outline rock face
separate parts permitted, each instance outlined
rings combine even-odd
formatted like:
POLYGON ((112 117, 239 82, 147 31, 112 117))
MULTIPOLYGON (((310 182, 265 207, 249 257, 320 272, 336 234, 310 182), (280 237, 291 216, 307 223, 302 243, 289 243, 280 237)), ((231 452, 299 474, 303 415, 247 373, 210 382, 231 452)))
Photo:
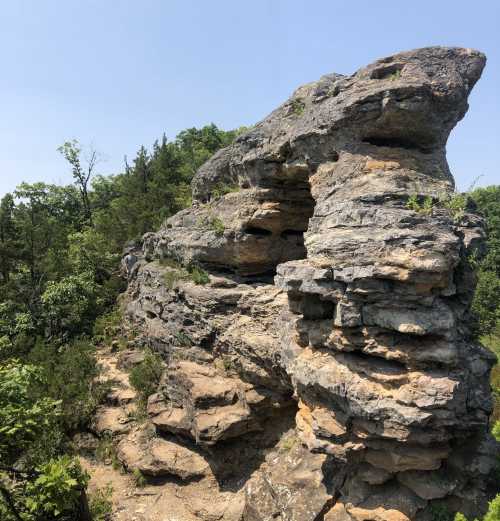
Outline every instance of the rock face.
POLYGON ((203 165, 193 180, 194 205, 169 219, 159 232, 147 234, 129 282, 127 317, 141 328, 144 341, 163 354, 169 365, 158 394, 150 398, 149 412, 158 430, 192 439, 202 446, 220 446, 268 426, 292 407, 297 411, 292 447, 262 453, 266 459, 246 484, 244 521, 344 521, 430 519, 436 506, 477 516, 485 509, 497 446, 487 433, 492 404, 488 377, 494 358, 471 338, 469 308, 475 282, 466 257, 481 248, 482 220, 464 207, 456 211, 446 202, 455 188, 444 153, 448 135, 467 110, 467 99, 485 64, 485 55, 469 49, 432 47, 386 57, 348 77, 333 73, 298 89, 282 106, 203 165), (199 285, 200 266, 209 273, 208 283, 199 285))

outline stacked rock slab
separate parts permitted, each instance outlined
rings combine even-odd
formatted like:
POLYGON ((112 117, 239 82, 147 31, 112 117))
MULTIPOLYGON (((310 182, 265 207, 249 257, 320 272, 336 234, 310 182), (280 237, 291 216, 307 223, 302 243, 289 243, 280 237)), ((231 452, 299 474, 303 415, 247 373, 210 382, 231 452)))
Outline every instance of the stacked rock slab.
MULTIPOLYGON (((244 393, 271 391, 278 411, 292 394, 297 401, 296 442, 289 451, 276 450, 246 484, 245 521, 386 520, 431 519, 437 507, 476 516, 483 511, 490 491, 488 477, 494 465, 496 447, 487 430, 492 404, 488 375, 495 359, 471 337, 469 309, 475 282, 466 257, 480 251, 484 233, 481 218, 467 211, 452 212, 445 203, 455 188, 446 159, 445 146, 450 132, 468 109, 467 99, 485 64, 485 56, 471 49, 432 47, 383 58, 350 76, 331 74, 298 89, 281 107, 203 165, 193 180, 194 206, 172 217, 158 233, 145 236, 143 261, 131 284, 129 314, 152 337, 166 341, 173 321, 179 324, 179 300, 183 301, 187 323, 204 347, 186 347, 191 362, 181 362, 168 377, 170 392, 178 379, 180 397, 163 425, 174 424, 194 438, 203 438, 196 419, 204 415, 194 409, 193 380, 208 372, 193 364, 214 366, 220 353, 232 358, 238 381, 216 380, 235 397, 215 404, 217 414, 231 410, 227 423, 208 426, 210 444, 251 431, 270 407, 249 406, 244 393), (211 273, 210 291, 188 284, 174 298, 164 287, 152 292, 149 261, 167 258, 186 265, 201 265, 211 273), (270 273, 276 273, 274 286, 263 282, 270 273), (178 311, 165 312, 170 304, 178 311)), ((163 413, 154 406, 164 398, 155 397, 150 405, 154 415, 163 413)))

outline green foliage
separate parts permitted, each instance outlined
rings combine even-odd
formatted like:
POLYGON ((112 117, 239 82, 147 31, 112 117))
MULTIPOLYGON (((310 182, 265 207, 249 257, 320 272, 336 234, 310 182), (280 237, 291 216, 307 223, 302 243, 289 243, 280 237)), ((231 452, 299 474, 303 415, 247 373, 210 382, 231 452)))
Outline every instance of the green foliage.
POLYGON ((454 193, 444 198, 441 202, 442 206, 448 209, 452 216, 455 221, 459 221, 464 215, 467 207, 468 199, 468 193, 454 193))
POLYGON ((297 116, 301 116, 304 112, 305 108, 305 104, 302 98, 295 98, 291 100, 290 105, 292 114, 296 115, 297 116))
POLYGON ((461 513, 459 512, 455 514, 454 521, 468 521, 467 518, 461 513))
POLYGON ((89 508, 92 520, 93 521, 109 521, 112 513, 112 501, 113 489, 109 483, 104 489, 97 489, 89 496, 89 508))
POLYGON ((188 270, 191 279, 195 284, 200 285, 204 285, 209 283, 210 279, 208 273, 200 267, 196 265, 194 265, 190 267, 189 266, 188 270))
POLYGON ((52 430, 60 414, 60 401, 47 397, 39 397, 38 392, 39 388, 45 384, 42 370, 34 365, 24 364, 16 360, 11 360, 0 364, 0 456, 3 462, 14 462, 24 450, 28 449, 32 443, 46 431, 52 430))
POLYGON ((422 214, 429 215, 432 211, 434 204, 432 197, 428 196, 424 197, 421 201, 417 195, 413 194, 408 199, 406 203, 406 207, 411 210, 415 211, 422 214))
MULTIPOLYGON (((17 519, 6 497, 10 499, 26 521, 74 520, 86 481, 71 459, 63 457, 69 446, 69 435, 87 427, 96 407, 107 393, 106 385, 96 383, 98 372, 94 346, 87 336, 94 334, 96 343, 126 342, 131 337, 122 330, 120 312, 112 307, 124 284, 118 275, 119 261, 124 243, 158 227, 165 218, 190 204, 190 182, 196 170, 216 151, 232 142, 240 131, 223 132, 213 124, 199 129, 186 129, 172 142, 164 137, 149 150, 141 146, 131 165, 126 163, 124 173, 107 177, 93 175, 99 158, 93 150, 85 157, 77 141, 68 141, 58 149, 71 168, 74 185, 62 186, 41 183, 21 184, 13 194, 7 194, 0 202, 0 460, 12 466, 13 472, 0 474, 0 482, 7 496, 0 494, 0 519, 17 519)), ((138 387, 141 398, 137 415, 142 414, 146 397, 157 387, 162 369, 161 359, 149 352, 143 363, 132 372, 131 379, 138 387)), ((209 282, 208 274, 197 265, 172 269, 176 275, 200 285, 209 282)), ((104 493, 91 501, 94 519, 107 519, 109 511, 104 493)), ((111 442, 107 443, 112 464, 120 467, 111 442)), ((237 188, 221 184, 218 189, 222 195, 237 188)))
POLYGON ((58 281, 49 281, 45 291, 40 298, 44 309, 43 313, 48 325, 51 336, 61 336, 65 338, 80 332, 86 332, 90 330, 94 320, 103 306, 98 287, 87 272, 71 275, 58 281))
POLYGON ((488 238, 487 243, 488 249, 486 257, 482 260, 481 265, 482 269, 493 272, 500 277, 500 185, 478 188, 471 192, 470 197, 476 204, 479 210, 485 217, 487 224, 488 238))
MULTIPOLYGON (((473 309, 477 318, 476 334, 481 335, 483 342, 500 356, 500 298, 499 294, 500 288, 500 185, 474 189, 469 195, 485 218, 487 226, 487 255, 476 264, 478 279, 476 292, 473 303, 473 309)), ((500 395, 500 373, 498 379, 497 385, 493 385, 495 391, 500 395)), ((499 370, 495 368, 492 374, 494 379, 499 370)))
POLYGON ((431 504, 430 509, 431 513, 432 521, 453 521, 454 516, 444 505, 438 504, 431 504))
POLYGON ((498 494, 489 504, 488 510, 486 514, 483 519, 483 521, 500 521, 500 494, 498 494))
POLYGON ((223 222, 220 218, 216 217, 211 217, 208 221, 208 228, 214 231, 218 237, 223 235, 225 230, 225 226, 223 222))
POLYGON ((145 487, 147 483, 145 476, 142 473, 139 469, 135 468, 132 473, 136 487, 141 488, 145 487))
POLYGON ((160 264, 169 268, 163 275, 163 280, 168 289, 173 289, 179 281, 191 281, 198 285, 204 285, 209 283, 210 279, 208 273, 195 263, 192 263, 185 267, 175 260, 170 258, 165 258, 160 260, 160 264))
POLYGON ((88 482, 88 475, 82 471, 78 461, 67 456, 63 456, 55 460, 51 460, 37 469, 38 477, 26 485, 26 506, 29 513, 38 515, 42 514, 49 518, 57 518, 63 515, 70 515, 76 510, 81 499, 81 495, 88 482))
POLYGON ((214 199, 218 199, 230 193, 239 192, 240 188, 238 184, 221 183, 217 183, 211 190, 211 197, 214 199))
POLYGON ((478 323, 477 326, 478 332, 483 335, 489 335, 494 332, 500 320, 500 279, 495 272, 487 270, 480 269, 478 273, 478 277, 476 289, 472 306, 472 310, 476 313, 478 323))
POLYGON ((103 402, 105 397, 109 390, 109 384, 96 382, 99 370, 95 356, 95 347, 88 341, 80 338, 60 347, 39 340, 29 355, 31 361, 37 364, 43 372, 45 385, 42 392, 50 397, 58 397, 60 405, 60 419, 62 428, 66 432, 70 432, 87 427, 98 405, 103 402), (79 414, 74 414, 76 409, 79 414))
POLYGON ((179 331, 174 334, 175 339, 179 346, 189 346, 193 345, 193 342, 191 338, 183 331, 179 331))
POLYGON ((112 340, 122 336, 123 333, 122 328, 122 319, 123 319, 120 307, 116 306, 110 311, 100 316, 95 320, 93 328, 93 335, 94 341, 107 345, 111 344, 112 340))
POLYGON ((500 421, 497 420, 494 424, 492 429, 492 433, 495 438, 499 443, 500 441, 500 421))
POLYGON ((132 369, 129 376, 130 383, 136 390, 139 394, 141 401, 145 403, 150 395, 156 392, 163 370, 164 365, 161 357, 157 354, 149 350, 147 350, 143 361, 132 369))
POLYGON ((113 438, 111 434, 106 433, 100 437, 95 453, 96 459, 106 465, 111 465, 114 470, 121 471, 123 472, 123 466, 121 462, 118 458, 115 445, 113 438))

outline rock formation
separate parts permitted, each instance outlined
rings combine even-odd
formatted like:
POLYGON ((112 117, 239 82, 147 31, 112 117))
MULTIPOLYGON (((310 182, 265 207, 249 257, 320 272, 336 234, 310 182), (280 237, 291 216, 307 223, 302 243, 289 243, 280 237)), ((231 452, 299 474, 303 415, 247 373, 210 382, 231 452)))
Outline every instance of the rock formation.
MULTIPOLYGON (((148 410, 159 436, 175 436, 176 443, 196 449, 196 468, 203 472, 202 453, 221 481, 231 474, 244 488, 243 521, 382 521, 430 520, 438 507, 472 516, 484 511, 497 449, 487 430, 492 406, 488 377, 494 358, 471 337, 469 310, 474 281, 467 257, 480 251, 484 233, 481 218, 464 208, 456 212, 448 202, 455 187, 444 153, 448 135, 467 110, 467 99, 485 64, 485 56, 471 49, 432 47, 383 58, 349 76, 332 74, 297 89, 290 99, 202 166, 193 180, 193 205, 168 220, 159 232, 147 234, 130 274, 126 305, 128 319, 140 329, 144 343, 161 353, 168 365, 157 393, 149 399, 148 410)), ((173 441, 151 444, 171 457, 173 441)), ((148 472, 155 473, 154 454, 150 456, 148 472)))

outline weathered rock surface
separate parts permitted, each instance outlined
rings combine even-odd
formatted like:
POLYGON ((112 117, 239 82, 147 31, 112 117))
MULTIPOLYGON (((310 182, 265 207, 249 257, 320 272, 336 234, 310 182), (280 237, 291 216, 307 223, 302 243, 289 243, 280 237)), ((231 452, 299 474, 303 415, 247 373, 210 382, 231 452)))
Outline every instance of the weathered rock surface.
POLYGON ((155 477, 164 476, 175 476, 184 480, 199 478, 210 473, 209 464, 200 454, 178 443, 149 435, 146 430, 139 430, 131 433, 117 444, 117 458, 130 470, 139 470, 142 474, 155 477))
POLYGON ((472 517, 481 514, 491 493, 489 478, 498 448, 487 433, 492 404, 488 375, 495 358, 473 340, 468 325, 474 281, 466 256, 480 250, 484 233, 481 218, 464 208, 454 214, 443 201, 452 196, 454 185, 444 152, 448 135, 467 110, 467 98, 485 66, 485 56, 470 49, 432 47, 386 57, 348 77, 333 74, 298 89, 286 103, 203 165, 193 180, 194 205, 168 220, 159 232, 147 234, 129 279, 127 315, 141 330, 144 342, 164 355, 168 367, 157 394, 150 398, 148 412, 158 431, 176 434, 222 452, 296 407, 295 445, 288 451, 272 451, 246 484, 243 521, 291 520, 366 521, 428 519, 434 502, 472 517), (198 264, 209 272, 209 282, 201 286, 188 270, 198 264))

